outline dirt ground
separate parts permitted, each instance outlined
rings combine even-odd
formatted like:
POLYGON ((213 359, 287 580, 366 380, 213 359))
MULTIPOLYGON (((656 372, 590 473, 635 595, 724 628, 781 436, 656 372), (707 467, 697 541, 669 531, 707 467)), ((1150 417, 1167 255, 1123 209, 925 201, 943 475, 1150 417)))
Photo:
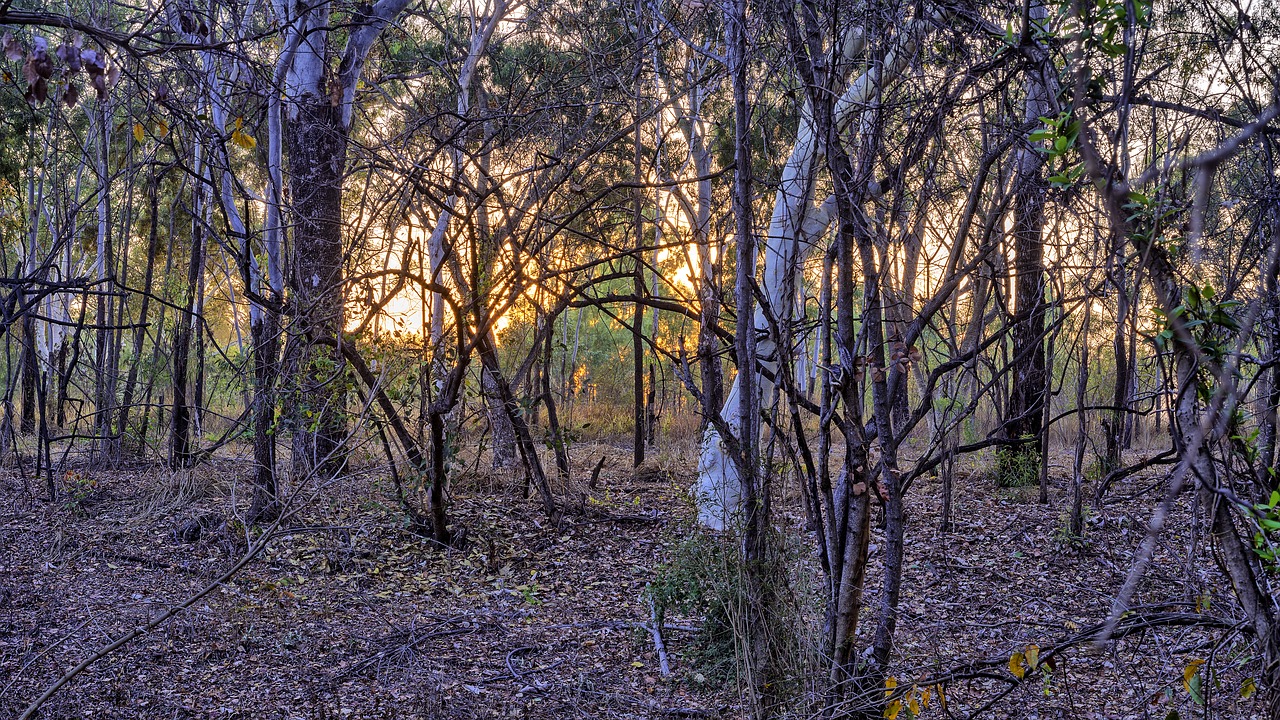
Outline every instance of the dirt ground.
MULTIPOLYGON (((455 523, 468 529, 467 547, 443 552, 402 528, 387 480, 374 465, 327 488, 315 489, 261 556, 176 618, 90 667, 44 706, 43 718, 642 718, 742 716, 737 687, 703 674, 694 618, 671 617, 665 636, 672 672, 662 677, 644 587, 690 529, 691 507, 685 494, 697 461, 688 443, 662 452, 654 470, 636 479, 625 449, 590 443, 574 446, 573 511, 554 527, 514 479, 467 471, 453 490, 455 523), (596 489, 583 484, 601 455, 608 457, 596 489)), ((1116 486, 1111 503, 1091 513, 1083 543, 1065 536, 1066 482, 1055 480, 1050 505, 1037 504, 1034 491, 997 490, 972 465, 957 472, 953 532, 938 532, 939 485, 927 477, 910 489, 907 558, 892 674, 901 687, 969 665, 972 676, 934 688, 919 717, 1098 718, 1263 717, 1247 694, 1251 659, 1237 633, 1184 627, 1160 627, 1098 650, 1082 642, 1061 652, 1051 673, 1034 672, 1016 683, 1007 662, 1011 654, 1073 637, 1104 617, 1159 493, 1159 474, 1116 486), (1208 705, 1196 704, 1183 678, 1197 659, 1208 705)), ((50 683, 97 649, 206 586, 243 553, 247 540, 228 509, 246 506, 247 461, 223 456, 180 476, 152 465, 109 471, 78 466, 62 477, 69 498, 51 505, 12 468, 0 478, 0 717, 14 717, 50 683)), ((1190 499, 1185 497, 1164 536, 1139 600, 1150 613, 1231 617, 1237 612, 1199 534, 1193 543, 1190 499)), ((869 641, 878 604, 880 540, 874 542, 862 634, 869 641)), ((777 523, 802 549, 812 542, 796 509, 783 502, 777 523)), ((792 566, 795 593, 821 586, 812 558, 792 566)), ((812 636, 820 623, 812 617, 796 636, 812 636)))

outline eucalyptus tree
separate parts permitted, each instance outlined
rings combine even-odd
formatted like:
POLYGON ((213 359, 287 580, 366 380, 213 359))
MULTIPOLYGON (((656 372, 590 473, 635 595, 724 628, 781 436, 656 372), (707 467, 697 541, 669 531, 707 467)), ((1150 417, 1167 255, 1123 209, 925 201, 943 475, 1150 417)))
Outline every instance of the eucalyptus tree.
MULTIPOLYGON (((700 518, 705 525, 741 531, 755 501, 738 480, 748 456, 732 457, 750 435, 740 392, 756 397, 758 415, 777 418, 776 406, 784 397, 792 417, 793 464, 803 476, 827 588, 823 656, 828 659, 827 712, 842 712, 885 679, 892 657, 906 543, 905 494, 912 481, 941 462, 948 449, 902 459, 901 448, 918 423, 933 413, 936 387, 982 350, 1006 339, 1006 332, 983 338, 982 324, 969 346, 922 368, 929 358, 916 347, 940 312, 954 305, 964 281, 993 258, 1013 195, 1003 173, 990 173, 1037 124, 1021 121, 976 148, 956 148, 956 137, 974 132, 961 108, 979 106, 1018 69, 985 30, 969 41, 927 42, 940 28, 954 22, 981 29, 981 24, 936 8, 881 7, 851 14, 836 4, 807 3, 773 10, 802 99, 796 143, 783 168, 770 222, 754 324, 759 364, 739 356, 739 372, 722 418, 706 431, 699 470, 700 518), (790 358, 797 344, 791 337, 798 266, 835 224, 820 313, 821 345, 835 350, 826 367, 821 407, 802 403, 790 358), (930 239, 943 248, 944 263, 924 282, 911 275, 924 241, 925 217, 940 203, 939 186, 929 172, 948 151, 971 172, 958 222, 930 239), (873 503, 883 507, 885 548, 872 641, 862 664, 855 646, 864 600, 873 503), (819 453, 812 457, 798 411, 803 408, 820 416, 819 453), (913 367, 919 380, 919 403, 895 412, 913 367), (820 172, 830 180, 831 196, 815 204, 820 172), (833 478, 829 469, 839 445, 844 456, 833 478), (833 423, 840 429, 836 443, 825 434, 833 423)), ((970 451, 1006 442, 994 435, 964 448, 970 451)), ((973 412, 976 402, 943 422, 951 426, 973 412)), ((756 266, 751 254, 739 259, 739 273, 756 266)), ((986 388, 1010 370, 1003 368, 986 388)))
MULTIPOLYGON (((1046 197, 1049 187, 1044 170, 1044 150, 1030 142, 1018 149, 1018 190, 1014 200, 1013 242, 1015 283, 1011 369, 1009 374, 1010 394, 1003 432, 1019 444, 1000 449, 998 474, 1001 484, 1030 484, 1040 478, 1041 452, 1039 440, 1044 432, 1046 396, 1045 314, 1044 225, 1046 197)), ((1039 124, 1041 117, 1057 114, 1050 111, 1056 102, 1058 80, 1055 66, 1046 64, 1028 70, 1024 84, 1025 92, 1023 122, 1039 124)), ((1045 6, 1038 2, 1027 5, 1021 25, 1025 38, 1044 32, 1048 15, 1045 6)))

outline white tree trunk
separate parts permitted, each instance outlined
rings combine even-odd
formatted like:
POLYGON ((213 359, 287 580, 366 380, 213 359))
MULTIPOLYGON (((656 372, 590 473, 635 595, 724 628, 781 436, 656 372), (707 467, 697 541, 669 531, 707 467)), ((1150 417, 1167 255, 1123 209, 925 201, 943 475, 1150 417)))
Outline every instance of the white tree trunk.
MULTIPOLYGON (((767 303, 779 323, 789 321, 799 269, 818 240, 824 235, 836 209, 833 196, 815 208, 812 204, 817 144, 811 114, 807 107, 803 112, 796 142, 783 170, 765 245, 765 265, 762 287, 767 303)), ((721 530, 732 525, 740 504, 738 472, 718 430, 710 423, 704 434, 700 454, 697 484, 693 490, 699 509, 699 522, 710 529, 721 530)), ((910 24, 879 66, 873 66, 851 82, 834 106, 837 126, 842 128, 873 99, 878 89, 898 76, 915 53, 927 24, 921 19, 910 24)), ((756 311, 752 326, 759 337, 757 351, 761 367, 776 378, 780 350, 770 332, 763 306, 756 311)), ((740 382, 735 378, 720 414, 731 432, 738 433, 742 425, 738 412, 740 382)), ((844 43, 845 62, 850 61, 863 50, 864 39, 860 30, 852 30, 844 43)), ((758 372, 755 385, 761 399, 776 400, 773 383, 764 372, 758 372)), ((768 413, 771 409, 761 402, 761 413, 768 413)))

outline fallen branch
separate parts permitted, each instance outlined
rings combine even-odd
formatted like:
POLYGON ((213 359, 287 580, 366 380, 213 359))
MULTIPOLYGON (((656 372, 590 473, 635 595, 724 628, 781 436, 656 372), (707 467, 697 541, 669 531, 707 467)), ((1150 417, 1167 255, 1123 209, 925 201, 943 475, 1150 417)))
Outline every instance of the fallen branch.
POLYGON ((149 633, 175 616, 183 612, 229 580, 264 550, 280 521, 278 519, 257 541, 252 544, 241 558, 217 578, 179 604, 169 609, 154 619, 102 647, 67 672, 51 685, 26 708, 18 720, 29 720, 35 717, 41 706, 63 687, 93 664, 134 640, 149 633))
POLYGON ((665 677, 669 677, 671 672, 668 655, 662 633, 663 627, 660 621, 656 606, 650 597, 649 602, 651 613, 652 621, 648 628, 652 636, 657 654, 659 659, 661 676, 665 677))
MULTIPOLYGON (((408 651, 417 649, 426 641, 443 637, 447 637, 474 633, 478 628, 479 624, 474 624, 468 627, 430 632, 420 636, 413 636, 411 632, 409 642, 403 643, 393 648, 388 648, 378 652, 372 656, 361 661, 335 676, 332 680, 340 680, 362 671, 372 665, 379 664, 388 657, 394 654, 402 654, 408 651)), ((460 617, 435 624, 437 628, 445 625, 466 620, 466 618, 460 617)))

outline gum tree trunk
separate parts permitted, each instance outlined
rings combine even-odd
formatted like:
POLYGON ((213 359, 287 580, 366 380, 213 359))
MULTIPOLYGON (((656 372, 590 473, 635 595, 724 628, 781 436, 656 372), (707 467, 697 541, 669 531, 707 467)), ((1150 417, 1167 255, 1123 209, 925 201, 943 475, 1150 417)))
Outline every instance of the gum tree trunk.
POLYGON ((375 5, 361 7, 344 20, 347 41, 341 52, 331 46, 332 6, 325 2, 290 9, 288 19, 296 28, 278 74, 285 80, 283 148, 287 158, 287 179, 292 198, 293 249, 288 280, 292 293, 294 355, 291 359, 294 435, 294 471, 302 477, 316 471, 328 477, 340 473, 345 465, 343 445, 347 430, 346 396, 349 385, 341 349, 344 314, 342 223, 341 196, 355 95, 367 55, 384 27, 404 9, 409 0, 380 0, 375 5), (336 71, 331 69, 334 56, 340 56, 336 71))
MULTIPOLYGON (((998 453, 1000 483, 1005 484, 1030 484, 1039 478, 1039 444, 1030 440, 1038 439, 1043 429, 1046 365, 1044 345, 1045 323, 1044 250, 1043 235, 1045 196, 1049 187, 1044 177, 1042 155, 1029 143, 1019 151, 1018 162, 1019 185, 1014 198, 1015 310, 1013 321, 1013 355, 1010 375, 1011 389, 1005 431, 1009 438, 1027 440, 1023 444, 1009 446, 998 453)), ((1046 84, 1033 68, 1027 75, 1024 120, 1033 121, 1049 113, 1046 84)), ((1031 11, 1033 19, 1044 18, 1044 7, 1036 4, 1031 11)))
MULTIPOLYGON (((792 297, 799 267, 828 227, 837 208, 834 195, 815 208, 812 203, 817 145, 812 110, 806 103, 793 149, 783 168, 764 248, 765 264, 761 286, 768 306, 780 322, 786 322, 792 313, 792 297)), ((699 504, 699 521, 706 527, 720 530, 731 524, 741 502, 737 472, 729 457, 728 450, 714 424, 705 430, 699 460, 698 483, 694 492, 699 504)), ((890 82, 902 72, 913 55, 926 24, 915 20, 902 34, 883 61, 854 79, 833 103, 832 118, 835 127, 844 128, 857 111, 861 111, 884 83, 890 82)), ((760 398, 772 397, 773 382, 768 378, 779 370, 778 353, 792 350, 779 348, 771 333, 764 307, 753 313, 755 334, 760 337, 757 352, 760 365, 751 384, 760 398)), ((741 430, 742 369, 754 367, 739 356, 740 371, 731 386, 721 414, 728 427, 738 434, 741 430)), ((860 30, 850 30, 842 42, 845 62, 860 53, 865 41, 860 30)), ((747 325, 741 321, 740 333, 747 325)))

